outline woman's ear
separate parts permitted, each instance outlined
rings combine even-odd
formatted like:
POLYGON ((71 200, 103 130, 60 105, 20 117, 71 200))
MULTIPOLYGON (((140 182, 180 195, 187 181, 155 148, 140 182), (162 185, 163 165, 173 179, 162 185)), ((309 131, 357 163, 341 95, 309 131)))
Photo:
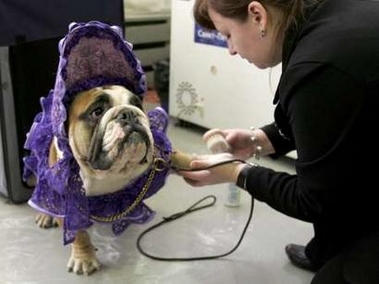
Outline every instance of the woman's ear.
POLYGON ((266 30, 267 20, 267 12, 265 8, 261 3, 256 1, 252 1, 248 6, 248 13, 251 18, 252 16, 253 23, 257 24, 261 30, 266 30))

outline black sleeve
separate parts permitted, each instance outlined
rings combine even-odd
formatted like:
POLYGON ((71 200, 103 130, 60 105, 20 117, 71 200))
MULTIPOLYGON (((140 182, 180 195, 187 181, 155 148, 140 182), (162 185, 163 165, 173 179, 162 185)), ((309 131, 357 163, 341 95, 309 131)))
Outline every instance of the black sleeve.
POLYGON ((280 130, 275 122, 272 123, 264 126, 260 128, 266 135, 270 141, 275 150, 275 154, 268 155, 274 159, 284 155, 293 150, 295 150, 295 147, 293 141, 290 137, 285 136, 280 130))
MULTIPOLYGON (((296 164, 296 175, 274 171, 263 167, 253 167, 241 172, 240 180, 245 179, 246 189, 252 196, 285 214, 306 221, 313 222, 332 207, 334 211, 341 206, 340 195, 350 190, 349 177, 354 178, 354 170, 350 165, 351 150, 355 145, 351 145, 350 134, 360 112, 363 97, 361 85, 346 74, 330 67, 324 66, 316 69, 311 75, 304 77, 291 87, 288 94, 283 94, 280 103, 288 119, 291 126, 298 156, 296 164)), ((300 68, 313 68, 302 66, 300 68)))

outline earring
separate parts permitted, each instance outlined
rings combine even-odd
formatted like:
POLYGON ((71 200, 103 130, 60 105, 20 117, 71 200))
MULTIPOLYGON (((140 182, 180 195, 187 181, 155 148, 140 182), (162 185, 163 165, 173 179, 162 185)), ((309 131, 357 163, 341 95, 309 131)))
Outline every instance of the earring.
POLYGON ((266 31, 262 28, 260 31, 260 35, 262 38, 266 36, 266 31))

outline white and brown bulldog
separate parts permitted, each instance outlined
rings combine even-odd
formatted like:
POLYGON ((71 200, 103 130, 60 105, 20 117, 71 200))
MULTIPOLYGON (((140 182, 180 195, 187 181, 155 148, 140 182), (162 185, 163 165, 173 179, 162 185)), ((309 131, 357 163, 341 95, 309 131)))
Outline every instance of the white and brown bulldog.
POLYGON ((121 28, 98 22, 71 23, 68 34, 59 44, 60 58, 55 86, 48 96, 41 98, 42 111, 36 116, 25 143, 25 149, 30 152, 24 159, 25 168, 23 177, 26 182, 34 185, 33 195, 28 203, 41 212, 36 221, 40 227, 49 227, 58 224, 63 227, 64 244, 72 244, 72 251, 68 266, 68 270, 78 274, 90 274, 99 269, 100 265, 87 230, 91 226, 96 222, 105 222, 110 223, 115 234, 120 234, 131 223, 142 223, 150 220, 153 212, 143 203, 144 199, 158 192, 172 168, 188 168, 191 155, 183 154, 173 149, 165 132, 167 127, 167 115, 161 108, 145 113, 142 107, 142 99, 146 89, 143 70, 132 52, 131 45, 123 39, 121 28))
MULTIPOLYGON (((148 118, 142 108, 142 100, 123 86, 111 85, 109 86, 97 87, 77 94, 69 109, 68 124, 68 139, 71 150, 80 168, 79 172, 86 196, 102 196, 119 191, 131 184, 140 176, 153 166, 154 154, 156 149, 148 118)), ((89 275, 100 268, 100 263, 96 256, 94 247, 86 230, 77 230, 72 246, 72 251, 68 266, 68 270, 78 274, 84 274, 89 275)), ((171 167, 176 168, 185 168, 189 166, 190 156, 173 150, 170 157, 171 167)), ((63 218, 54 218, 50 215, 40 213, 35 220, 40 227, 49 227, 55 224, 64 226, 63 218)), ((62 158, 62 153, 57 144, 57 140, 53 138, 50 148, 48 160, 51 168, 62 158)))

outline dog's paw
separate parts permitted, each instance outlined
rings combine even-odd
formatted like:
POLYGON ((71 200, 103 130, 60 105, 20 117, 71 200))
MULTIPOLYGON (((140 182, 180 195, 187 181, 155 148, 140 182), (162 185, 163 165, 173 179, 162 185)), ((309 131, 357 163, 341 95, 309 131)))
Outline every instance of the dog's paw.
POLYGON ((58 223, 57 219, 49 215, 42 213, 38 213, 35 219, 35 223, 39 226, 38 227, 46 229, 49 228, 58 227, 59 223, 58 223))
POLYGON ((84 274, 88 276, 89 275, 100 269, 101 265, 100 263, 95 256, 90 256, 86 257, 71 257, 68 264, 68 270, 69 272, 73 272, 79 275, 84 274))

